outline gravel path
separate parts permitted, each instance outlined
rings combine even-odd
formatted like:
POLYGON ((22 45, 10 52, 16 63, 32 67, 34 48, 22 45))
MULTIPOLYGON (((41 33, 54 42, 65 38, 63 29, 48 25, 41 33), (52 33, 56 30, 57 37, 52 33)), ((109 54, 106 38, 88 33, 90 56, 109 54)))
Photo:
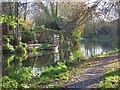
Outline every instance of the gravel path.
POLYGON ((64 85, 61 87, 70 88, 97 88, 99 83, 102 81, 104 73, 114 67, 119 68, 120 60, 120 53, 116 54, 115 54, 104 57, 99 58, 95 58, 92 62, 90 61, 91 64, 87 67, 83 69, 79 69, 78 74, 73 77, 68 81, 70 82, 68 82, 64 85))

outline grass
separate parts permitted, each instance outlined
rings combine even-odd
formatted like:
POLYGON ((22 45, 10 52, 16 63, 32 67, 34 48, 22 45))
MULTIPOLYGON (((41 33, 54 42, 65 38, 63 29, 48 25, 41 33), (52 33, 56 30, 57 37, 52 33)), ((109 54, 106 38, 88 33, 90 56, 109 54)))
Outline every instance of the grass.
POLYGON ((104 76, 104 77, 103 81, 99 84, 99 88, 103 89, 108 88, 114 88, 119 89, 120 88, 119 84, 120 86, 120 68, 119 70, 113 69, 107 72, 106 73, 104 76))
POLYGON ((108 55, 113 54, 119 52, 120 52, 120 49, 115 48, 115 49, 108 52, 107 52, 100 54, 95 55, 94 57, 104 57, 108 55))

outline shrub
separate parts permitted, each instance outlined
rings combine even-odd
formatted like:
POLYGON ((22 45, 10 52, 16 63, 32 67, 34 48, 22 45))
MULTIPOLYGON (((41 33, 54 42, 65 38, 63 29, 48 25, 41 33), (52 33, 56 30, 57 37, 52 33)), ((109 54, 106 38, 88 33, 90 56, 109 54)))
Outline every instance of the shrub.
POLYGON ((26 82, 30 81, 32 77, 31 68, 32 67, 23 67, 19 69, 16 71, 16 73, 10 75, 11 78, 15 79, 20 83, 26 82))
POLYGON ((4 44, 3 47, 3 51, 8 52, 14 52, 15 50, 13 46, 8 43, 6 44, 4 44))
POLYGON ((15 47, 16 52, 22 53, 26 53, 27 52, 26 49, 28 48, 27 44, 20 42, 18 46, 17 44, 15 47))
POLYGON ((9 37, 8 39, 6 35, 4 35, 3 34, 2 39, 3 44, 5 44, 9 43, 10 39, 9 41, 9 37))
POLYGON ((23 68, 19 68, 17 71, 12 73, 8 76, 3 76, 2 79, 2 86, 4 89, 9 88, 9 89, 22 88, 20 87, 24 88, 28 88, 34 83, 30 82, 32 78, 33 74, 32 76, 31 69, 33 68, 29 67, 21 67, 23 68))
POLYGON ((2 88, 5 89, 9 89, 7 88, 11 89, 14 89, 18 87, 18 84, 16 80, 13 80, 11 79, 7 76, 3 76, 2 79, 2 88))
POLYGON ((56 64, 58 65, 54 67, 52 66, 48 67, 50 68, 45 68, 45 70, 41 75, 41 77, 48 77, 53 79, 57 77, 57 75, 59 75, 61 73, 65 72, 67 70, 67 66, 63 63, 60 62, 56 64))
POLYGON ((29 30, 26 30, 21 33, 22 38, 22 42, 25 43, 33 42, 34 40, 34 36, 35 36, 34 32, 29 30))
POLYGON ((8 39, 9 37, 9 43, 13 44, 12 43, 12 42, 14 39, 12 34, 8 34, 7 37, 8 39))

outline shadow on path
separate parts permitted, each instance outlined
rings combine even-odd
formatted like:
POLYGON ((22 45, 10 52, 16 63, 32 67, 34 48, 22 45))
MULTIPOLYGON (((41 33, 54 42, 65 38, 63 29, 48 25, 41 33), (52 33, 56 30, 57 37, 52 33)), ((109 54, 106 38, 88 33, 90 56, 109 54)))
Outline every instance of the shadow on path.
POLYGON ((89 67, 83 68, 83 72, 80 68, 79 71, 80 74, 73 77, 65 86, 67 88, 83 88, 81 89, 86 88, 97 88, 99 83, 100 83, 100 80, 101 82, 106 71, 110 70, 110 68, 117 67, 115 68, 119 68, 120 58, 120 54, 116 54, 108 56, 101 58, 96 58, 98 59, 93 62, 92 60, 93 63, 91 67, 91 64, 89 67))

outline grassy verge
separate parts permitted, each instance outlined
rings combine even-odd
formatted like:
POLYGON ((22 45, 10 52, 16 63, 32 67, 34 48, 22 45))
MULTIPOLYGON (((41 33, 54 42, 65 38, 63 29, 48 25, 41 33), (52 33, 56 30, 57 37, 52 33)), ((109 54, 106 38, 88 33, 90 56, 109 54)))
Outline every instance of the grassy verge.
POLYGON ((120 49, 115 48, 115 49, 108 52, 107 52, 100 54, 93 56, 96 57, 104 57, 108 55, 113 54, 119 52, 120 52, 120 49))
POLYGON ((99 88, 103 89, 104 90, 106 88, 114 88, 119 89, 120 88, 119 84, 120 86, 120 68, 119 70, 113 69, 107 72, 106 73, 104 76, 104 77, 103 81, 99 84, 99 88))

